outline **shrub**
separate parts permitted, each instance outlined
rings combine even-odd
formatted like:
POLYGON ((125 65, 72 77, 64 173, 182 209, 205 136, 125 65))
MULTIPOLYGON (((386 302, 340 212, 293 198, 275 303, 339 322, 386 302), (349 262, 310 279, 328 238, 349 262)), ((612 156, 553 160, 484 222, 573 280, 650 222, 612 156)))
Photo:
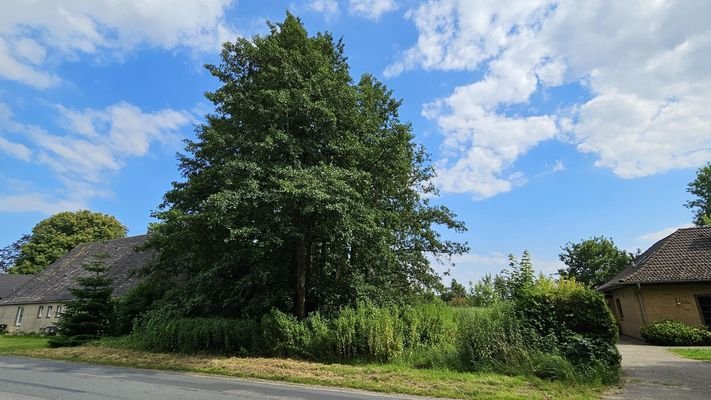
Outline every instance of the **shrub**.
POLYGON ((619 376, 621 358, 616 347, 618 336, 616 323, 601 294, 574 281, 563 280, 557 281, 541 278, 533 285, 527 288, 515 302, 516 312, 522 322, 536 333, 536 337, 532 340, 536 348, 544 352, 554 352, 563 356, 574 365, 579 375, 608 382, 616 381, 619 376))
POLYGON ((262 317, 260 326, 261 330, 261 351, 263 355, 285 357, 296 357, 304 355, 306 349, 310 347, 311 339, 311 333, 305 324, 297 320, 295 316, 274 309, 262 317))
POLYGON ((704 328, 691 326, 679 321, 667 320, 662 321, 656 321, 641 329, 641 334, 644 339, 651 344, 669 346, 690 346, 701 345, 711 343, 711 333, 704 328))

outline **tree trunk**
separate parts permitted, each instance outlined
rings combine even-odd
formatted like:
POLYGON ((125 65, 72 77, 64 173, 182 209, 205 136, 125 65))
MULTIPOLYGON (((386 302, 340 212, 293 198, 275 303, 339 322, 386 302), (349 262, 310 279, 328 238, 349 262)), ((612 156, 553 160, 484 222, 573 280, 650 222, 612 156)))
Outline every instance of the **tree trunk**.
POLYGON ((296 264, 296 314, 299 319, 302 320, 306 317, 305 303, 306 291, 307 251, 305 238, 301 237, 297 242, 296 257, 297 257, 296 264))

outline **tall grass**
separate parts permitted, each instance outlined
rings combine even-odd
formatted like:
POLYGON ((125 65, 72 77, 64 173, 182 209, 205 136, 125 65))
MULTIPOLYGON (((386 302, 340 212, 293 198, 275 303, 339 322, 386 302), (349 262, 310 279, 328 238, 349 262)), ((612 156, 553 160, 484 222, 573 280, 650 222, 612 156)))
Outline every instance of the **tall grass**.
POLYGON ((155 351, 195 354, 214 354, 288 357, 327 362, 397 362, 420 368, 439 368, 464 371, 496 372, 512 375, 535 375, 550 380, 614 381, 619 371, 619 355, 614 346, 615 335, 608 325, 615 325, 603 301, 587 289, 576 289, 567 284, 553 284, 549 282, 545 286, 529 292, 525 301, 501 302, 487 308, 453 308, 440 301, 403 307, 377 307, 371 304, 362 304, 352 308, 343 308, 336 315, 326 316, 316 313, 302 321, 275 309, 258 320, 232 320, 212 318, 177 318, 155 311, 146 315, 135 327, 132 339, 142 348, 155 351), (603 326, 591 326, 585 312, 603 326))

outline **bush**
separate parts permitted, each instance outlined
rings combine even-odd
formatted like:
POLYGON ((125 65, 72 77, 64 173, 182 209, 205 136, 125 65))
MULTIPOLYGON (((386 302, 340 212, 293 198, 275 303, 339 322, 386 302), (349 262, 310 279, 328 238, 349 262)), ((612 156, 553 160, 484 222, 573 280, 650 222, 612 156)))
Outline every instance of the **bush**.
POLYGON ((55 336, 48 340, 48 345, 50 348, 69 347, 74 347, 82 345, 87 341, 83 340, 72 337, 62 336, 55 336))
POLYGON ((667 320, 662 321, 657 321, 641 329, 641 334, 644 339, 651 344, 667 346, 691 346, 702 345, 711 343, 711 332, 702 327, 694 327, 679 321, 667 320))
POLYGON ((621 358, 615 345, 618 339, 617 325, 601 294, 574 281, 563 280, 557 281, 541 278, 533 285, 527 288, 515 302, 516 311, 521 321, 536 333, 534 346, 544 352, 553 352, 563 356, 574 365, 579 375, 608 382, 615 382, 619 377, 621 358))

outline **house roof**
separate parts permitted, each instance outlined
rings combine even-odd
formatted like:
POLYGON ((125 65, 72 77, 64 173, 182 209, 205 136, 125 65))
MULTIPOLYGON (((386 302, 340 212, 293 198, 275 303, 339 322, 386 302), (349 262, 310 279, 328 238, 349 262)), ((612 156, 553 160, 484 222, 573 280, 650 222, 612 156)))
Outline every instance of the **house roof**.
POLYGON ((622 286, 634 284, 711 281, 711 227, 682 228, 657 242, 633 261, 630 265, 608 282, 600 286, 597 290, 606 291, 622 286))
POLYGON ((0 274, 0 299, 10 296, 13 292, 33 278, 33 275, 11 274, 0 274))
POLYGON ((95 260, 96 256, 104 254, 108 256, 103 262, 108 266, 107 277, 112 280, 113 294, 119 296, 124 294, 137 283, 138 277, 131 272, 145 265, 152 257, 154 252, 150 251, 140 252, 136 251, 137 247, 145 243, 147 235, 138 236, 92 243, 80 244, 63 257, 50 265, 9 296, 0 300, 0 305, 37 303, 42 302, 67 301, 73 298, 68 289, 77 287, 77 278, 91 274, 82 267, 95 260))

